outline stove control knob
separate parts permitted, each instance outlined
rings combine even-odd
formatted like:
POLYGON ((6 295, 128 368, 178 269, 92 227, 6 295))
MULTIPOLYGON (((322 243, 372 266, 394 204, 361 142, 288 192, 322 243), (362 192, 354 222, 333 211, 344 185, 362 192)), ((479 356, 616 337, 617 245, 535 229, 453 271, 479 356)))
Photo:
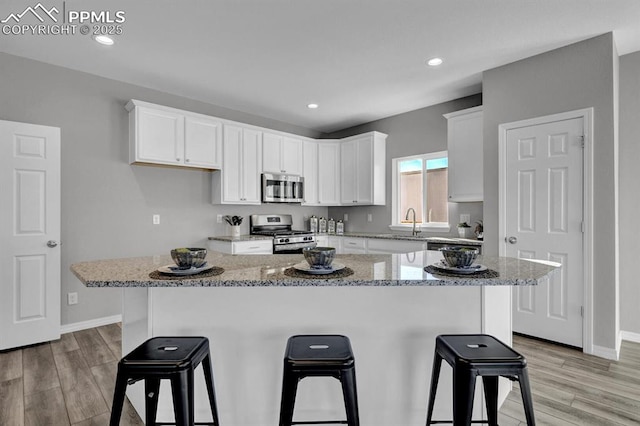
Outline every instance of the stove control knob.
POLYGON ((288 237, 287 239, 284 240, 285 243, 288 243, 290 241, 288 237))

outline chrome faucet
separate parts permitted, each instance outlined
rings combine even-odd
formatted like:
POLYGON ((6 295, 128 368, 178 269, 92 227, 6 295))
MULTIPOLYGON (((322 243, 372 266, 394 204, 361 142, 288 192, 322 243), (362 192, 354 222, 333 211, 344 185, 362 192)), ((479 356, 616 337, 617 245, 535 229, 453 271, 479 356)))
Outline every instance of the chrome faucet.
POLYGON ((416 236, 422 231, 416 231, 416 213, 414 209, 415 208, 409 208, 406 213, 405 220, 409 220, 409 213, 412 212, 413 212, 413 219, 412 236, 416 236))

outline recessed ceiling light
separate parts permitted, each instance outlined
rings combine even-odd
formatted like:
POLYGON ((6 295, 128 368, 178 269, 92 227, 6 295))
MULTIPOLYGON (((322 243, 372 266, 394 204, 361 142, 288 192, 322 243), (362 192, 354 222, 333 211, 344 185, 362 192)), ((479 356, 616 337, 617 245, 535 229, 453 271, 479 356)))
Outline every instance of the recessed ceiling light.
POLYGON ((437 66, 441 65, 443 62, 443 60, 441 58, 435 57, 428 60, 427 61, 427 65, 434 67, 437 66))
POLYGON ((99 43, 105 45, 109 46, 114 44, 114 40, 110 37, 105 35, 97 35, 99 36, 95 36, 94 40, 99 43))
POLYGON ((319 105, 315 103, 311 103, 306 106, 310 109, 316 109, 320 106, 319 105))

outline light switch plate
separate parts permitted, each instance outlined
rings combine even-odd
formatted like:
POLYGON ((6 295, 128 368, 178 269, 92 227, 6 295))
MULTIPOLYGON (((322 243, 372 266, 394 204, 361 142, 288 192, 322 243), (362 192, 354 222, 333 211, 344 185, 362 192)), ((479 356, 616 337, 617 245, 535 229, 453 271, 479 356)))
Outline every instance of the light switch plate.
POLYGON ((219 214, 217 216, 217 223, 222 223, 222 219, 223 215, 219 214))
POLYGON ((372 222, 373 218, 372 214, 370 213, 368 214, 367 215, 367 220, 368 222, 372 222))
POLYGON ((348 215, 346 212, 344 215, 343 221, 346 222, 348 221, 348 215))
POLYGON ((158 214, 154 214, 152 218, 153 224, 155 225, 159 225, 160 223, 160 215, 158 214))

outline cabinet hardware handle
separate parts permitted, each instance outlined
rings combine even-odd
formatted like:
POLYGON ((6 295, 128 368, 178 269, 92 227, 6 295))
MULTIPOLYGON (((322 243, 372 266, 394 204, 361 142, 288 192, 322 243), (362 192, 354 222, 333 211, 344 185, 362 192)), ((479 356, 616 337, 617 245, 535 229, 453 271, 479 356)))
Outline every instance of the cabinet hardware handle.
POLYGON ((180 161, 180 158, 176 158, 176 161, 180 161))
POLYGON ((185 162, 190 162, 190 160, 189 159, 185 159, 185 162))

